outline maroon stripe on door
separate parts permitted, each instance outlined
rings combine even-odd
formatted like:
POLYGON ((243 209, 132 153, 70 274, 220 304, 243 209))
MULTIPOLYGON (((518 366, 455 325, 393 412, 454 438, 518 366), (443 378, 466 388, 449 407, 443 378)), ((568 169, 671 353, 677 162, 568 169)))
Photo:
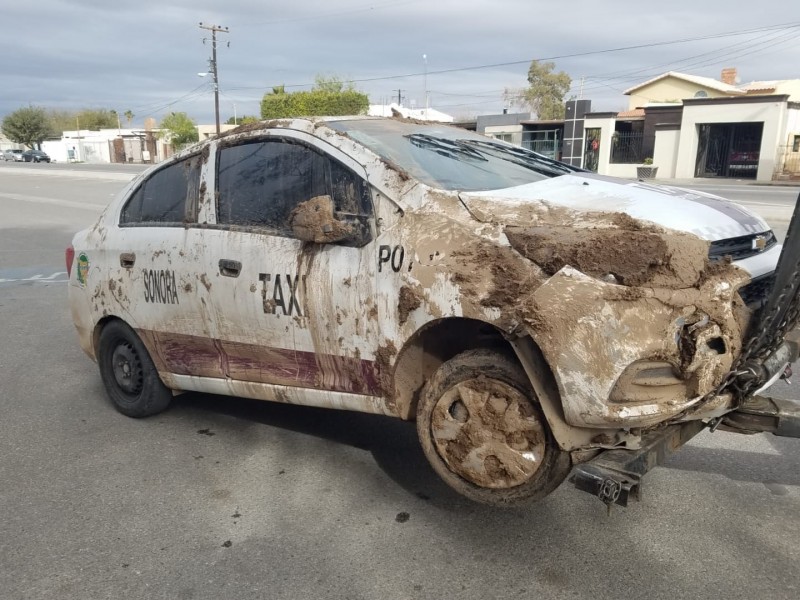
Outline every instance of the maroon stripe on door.
POLYGON ((222 341, 221 345, 227 357, 229 375, 232 379, 320 389, 378 396, 382 395, 377 363, 353 357, 330 355, 232 342, 222 341))
POLYGON ((221 355, 213 339, 199 336, 194 336, 144 330, 136 330, 140 337, 145 343, 157 368, 164 371, 181 375, 189 375, 206 377, 225 378, 225 372, 221 359, 221 355))
POLYGON ((149 342, 148 347, 159 354, 153 358, 158 367, 175 374, 211 377, 229 377, 236 380, 328 390, 367 395, 382 396, 380 369, 376 362, 353 357, 323 354, 219 340, 197 336, 149 331, 139 331, 141 337, 149 342))

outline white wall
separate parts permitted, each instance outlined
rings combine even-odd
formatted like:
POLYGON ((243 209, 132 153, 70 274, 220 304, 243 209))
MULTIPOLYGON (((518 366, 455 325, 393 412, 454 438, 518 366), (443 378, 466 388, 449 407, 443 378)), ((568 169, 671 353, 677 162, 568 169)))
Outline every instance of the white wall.
POLYGON ((615 177, 626 178, 637 178, 637 167, 641 166, 641 164, 626 164, 609 163, 609 164, 605 172, 600 171, 600 173, 615 177))
POLYGON ((787 122, 785 134, 786 138, 785 144, 792 144, 794 135, 800 135, 800 109, 794 108, 789 108, 787 111, 787 117, 786 122, 787 122))
POLYGON ((776 154, 777 146, 784 143, 784 129, 786 125, 786 102, 756 102, 752 103, 718 104, 692 104, 684 105, 681 132, 675 178, 694 178, 699 138, 699 125, 711 123, 731 123, 764 122, 757 177, 757 181, 771 181, 776 165, 776 154))
POLYGON ((653 161, 653 166, 658 167, 657 178, 674 178, 676 175, 676 169, 680 137, 681 139, 680 130, 663 129, 663 130, 656 129, 654 152, 653 161))

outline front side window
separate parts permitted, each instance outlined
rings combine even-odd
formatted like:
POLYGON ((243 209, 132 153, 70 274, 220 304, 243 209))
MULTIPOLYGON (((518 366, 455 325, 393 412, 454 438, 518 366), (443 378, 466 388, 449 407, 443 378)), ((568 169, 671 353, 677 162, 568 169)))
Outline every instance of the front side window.
POLYGON ((153 173, 138 189, 125 205, 121 215, 120 223, 124 225, 143 224, 181 225, 196 220, 195 212, 198 201, 201 160, 199 155, 172 164, 153 173))
POLYGON ((334 209, 339 217, 367 218, 372 212, 368 187, 362 179, 334 159, 294 140, 269 139, 250 142, 224 148, 219 152, 217 181, 218 189, 218 223, 223 224, 267 229, 274 234, 289 237, 293 236, 289 218, 295 206, 319 196, 330 196, 334 204, 334 209))

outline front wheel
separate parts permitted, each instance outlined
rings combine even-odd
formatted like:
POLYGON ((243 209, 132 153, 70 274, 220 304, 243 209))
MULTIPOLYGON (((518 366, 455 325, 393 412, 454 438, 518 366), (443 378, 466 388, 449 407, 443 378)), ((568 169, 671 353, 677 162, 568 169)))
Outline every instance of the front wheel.
POLYGON ((97 355, 101 377, 110 400, 118 411, 130 417, 139 418, 154 415, 166 409, 172 401, 172 393, 163 383, 144 345, 134 331, 122 321, 111 321, 102 330, 100 335, 97 355))
POLYGON ((552 492, 567 476, 571 467, 570 455, 560 449, 553 438, 525 373, 517 363, 499 352, 487 350, 470 350, 442 364, 422 391, 417 412, 417 430, 424 453, 435 471, 448 485, 467 498, 487 504, 504 506, 519 505, 540 499, 552 492))

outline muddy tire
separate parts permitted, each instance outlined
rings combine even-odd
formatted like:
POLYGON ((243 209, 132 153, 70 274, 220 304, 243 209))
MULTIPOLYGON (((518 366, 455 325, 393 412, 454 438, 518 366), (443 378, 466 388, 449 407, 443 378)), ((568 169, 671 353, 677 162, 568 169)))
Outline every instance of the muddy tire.
POLYGON ((513 506, 532 502, 544 497, 557 488, 569 473, 571 466, 570 455, 559 448, 553 438, 527 376, 519 364, 499 352, 488 350, 471 350, 458 355, 440 366, 422 390, 417 409, 417 430, 424 453, 435 471, 448 485, 465 497, 478 502, 499 506, 513 506))
POLYGON ((166 409, 172 400, 172 392, 162 382, 146 348, 133 330, 121 321, 112 321, 103 328, 100 334, 97 356, 101 377, 109 398, 116 409, 126 416, 138 418, 154 415, 166 409))

